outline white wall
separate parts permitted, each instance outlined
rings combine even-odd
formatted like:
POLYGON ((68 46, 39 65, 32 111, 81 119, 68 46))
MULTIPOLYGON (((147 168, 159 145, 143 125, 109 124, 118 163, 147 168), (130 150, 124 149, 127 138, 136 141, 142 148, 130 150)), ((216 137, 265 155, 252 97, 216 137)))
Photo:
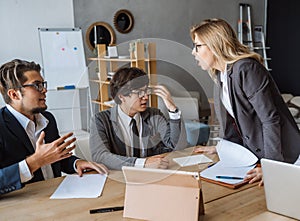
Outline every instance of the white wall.
POLYGON ((74 27, 73 0, 0 0, 0 27, 1 31, 0 38, 0 65, 15 58, 18 58, 33 61, 42 64, 40 46, 38 32, 38 27, 61 28, 74 27))
MULTIPOLYGON (((57 28, 74 27, 73 0, 0 0, 0 27, 1 31, 0 38, 0 65, 15 58, 17 58, 36 62, 42 65, 42 61, 41 54, 38 31, 38 28, 42 27, 57 28)), ((0 102, 0 107, 4 105, 1 95, 0 102)))

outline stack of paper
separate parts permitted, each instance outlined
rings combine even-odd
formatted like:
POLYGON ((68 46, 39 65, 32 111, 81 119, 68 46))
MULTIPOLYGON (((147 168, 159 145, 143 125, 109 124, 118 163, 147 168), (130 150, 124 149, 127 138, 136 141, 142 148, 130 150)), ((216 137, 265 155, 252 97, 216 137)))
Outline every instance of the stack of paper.
POLYGON ((246 148, 242 146, 232 142, 225 140, 221 140, 216 147, 217 151, 220 161, 214 165, 206 169, 199 174, 203 177, 211 180, 218 181, 230 184, 234 184, 242 182, 248 171, 254 168, 258 160, 258 158, 250 151, 246 148))

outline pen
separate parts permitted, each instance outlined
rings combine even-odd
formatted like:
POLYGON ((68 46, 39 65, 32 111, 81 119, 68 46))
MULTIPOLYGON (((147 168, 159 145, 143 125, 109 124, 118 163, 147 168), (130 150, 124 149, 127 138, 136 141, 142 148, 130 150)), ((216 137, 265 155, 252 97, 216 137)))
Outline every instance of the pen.
POLYGON ((209 168, 215 165, 217 162, 213 163, 209 165, 208 164, 208 168, 209 168))
POLYGON ((233 179, 242 180, 245 178, 239 177, 226 176, 222 176, 218 175, 220 176, 216 176, 216 178, 223 179, 233 179))
POLYGON ((101 213, 112 212, 117 211, 124 210, 124 207, 122 206, 120 207, 112 207, 104 208, 94 209, 90 210, 90 214, 101 213))

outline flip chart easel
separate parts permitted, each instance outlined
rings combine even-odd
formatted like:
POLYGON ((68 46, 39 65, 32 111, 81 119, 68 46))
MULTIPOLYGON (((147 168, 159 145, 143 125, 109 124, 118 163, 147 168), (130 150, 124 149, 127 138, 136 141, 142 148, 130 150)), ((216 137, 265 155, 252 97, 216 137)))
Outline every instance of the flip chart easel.
POLYGON ((88 76, 84 53, 83 43, 82 36, 82 32, 80 28, 39 28, 40 45, 41 47, 43 67, 43 72, 45 79, 48 83, 48 89, 55 89, 58 87, 69 85, 74 85, 77 87, 88 87, 88 76))

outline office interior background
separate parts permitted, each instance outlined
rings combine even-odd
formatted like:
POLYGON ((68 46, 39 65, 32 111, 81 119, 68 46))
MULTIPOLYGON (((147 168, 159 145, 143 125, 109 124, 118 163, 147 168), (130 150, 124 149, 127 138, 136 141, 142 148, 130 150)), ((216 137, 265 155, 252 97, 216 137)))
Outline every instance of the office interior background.
MULTIPOLYGON (((38 32, 38 28, 68 28, 79 27, 82 31, 84 54, 87 67, 91 66, 90 58, 96 56, 86 43, 86 32, 89 26, 95 22, 105 22, 111 25, 115 32, 117 45, 137 39, 160 39, 176 43, 189 49, 187 54, 173 48, 174 44, 157 44, 157 57, 168 56, 172 58, 170 62, 161 60, 156 64, 159 74, 167 76, 181 83, 187 91, 199 91, 201 98, 201 106, 200 115, 205 115, 211 110, 207 99, 213 97, 213 83, 207 73, 197 66, 192 54, 192 43, 189 33, 190 27, 204 19, 214 17, 226 19, 237 31, 239 15, 239 3, 246 3, 251 5, 252 26, 262 26, 266 39, 266 45, 270 47, 267 51, 271 72, 282 93, 289 93, 296 97, 300 95, 298 64, 298 52, 300 47, 298 43, 300 32, 297 28, 299 1, 295 0, 284 1, 284 8, 281 2, 270 0, 191 0, 187 1, 175 0, 154 0, 148 1, 126 0, 87 0, 0 0, 0 26, 2 30, 0 37, 0 64, 16 58, 34 61, 43 65, 38 32), (134 15, 134 26, 131 32, 125 34, 117 31, 113 25, 114 14, 121 9, 127 9, 134 15), (177 62, 185 66, 176 64, 177 62)), ((74 94, 62 96, 62 92, 53 92, 48 95, 47 101, 50 111, 54 112, 59 124, 60 131, 88 129, 90 109, 96 109, 90 106, 88 97, 79 93, 78 99, 75 103, 73 97, 71 102, 68 96, 74 96, 74 94), (77 109, 77 114, 69 114, 70 109, 77 109), (76 120, 76 115, 81 118, 76 120)), ((176 95, 176 89, 170 88, 171 92, 176 95)), ((0 106, 4 105, 1 97, 0 106)), ((90 67, 89 72, 94 71, 90 67)))

